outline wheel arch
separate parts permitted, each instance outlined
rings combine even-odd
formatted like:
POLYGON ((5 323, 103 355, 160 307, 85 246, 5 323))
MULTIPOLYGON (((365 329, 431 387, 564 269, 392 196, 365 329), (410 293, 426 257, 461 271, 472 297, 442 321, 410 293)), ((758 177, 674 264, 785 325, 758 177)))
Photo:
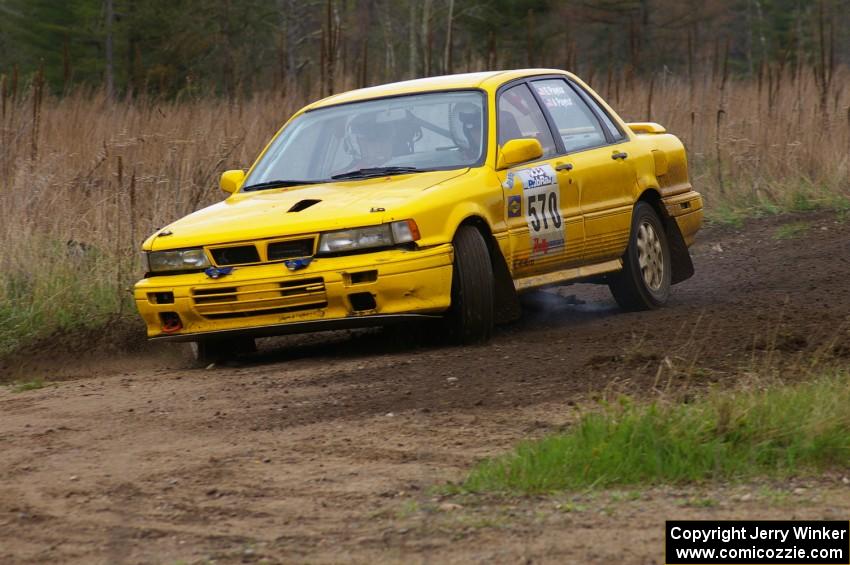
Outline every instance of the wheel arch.
POLYGON ((657 187, 648 187, 638 197, 637 202, 646 202, 651 205, 660 219, 664 227, 670 249, 672 263, 671 284, 676 284, 690 278, 694 273, 694 266, 687 246, 676 221, 670 217, 664 204, 660 193, 657 187))

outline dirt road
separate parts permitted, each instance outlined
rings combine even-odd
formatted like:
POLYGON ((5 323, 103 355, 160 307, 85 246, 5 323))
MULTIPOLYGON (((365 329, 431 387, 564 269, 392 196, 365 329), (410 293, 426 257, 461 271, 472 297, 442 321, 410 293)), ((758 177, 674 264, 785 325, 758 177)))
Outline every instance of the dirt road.
POLYGON ((172 353, 116 359, 57 359, 46 377, 59 380, 43 389, 18 393, 0 386, 0 562, 106 563, 287 562, 659 562, 665 518, 847 518, 850 513, 850 488, 839 475, 794 482, 570 494, 541 498, 446 497, 433 487, 461 479, 476 459, 508 450, 519 440, 562 428, 598 396, 622 392, 648 395, 659 389, 683 396, 708 385, 733 386, 742 370, 776 365, 792 380, 794 367, 815 358, 850 363, 850 297, 846 291, 850 267, 850 225, 829 212, 753 221, 743 229, 707 229, 693 250, 697 276, 675 288, 670 306, 657 312, 620 314, 604 288, 572 286, 526 298, 523 321, 500 329, 490 344, 476 348, 415 347, 392 332, 341 333, 264 342, 260 354, 238 365, 191 371, 172 353))

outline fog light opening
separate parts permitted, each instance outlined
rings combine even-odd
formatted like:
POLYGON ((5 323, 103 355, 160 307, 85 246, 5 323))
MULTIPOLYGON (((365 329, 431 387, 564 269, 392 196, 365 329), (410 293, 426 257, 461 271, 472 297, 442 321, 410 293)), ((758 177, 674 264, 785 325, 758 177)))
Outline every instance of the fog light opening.
POLYGON ((350 294, 348 296, 352 308, 356 312, 370 311, 376 309, 376 303, 375 298, 370 292, 363 292, 350 294))
POLYGON ((371 283, 376 281, 378 274, 377 270, 368 270, 370 271, 364 271, 347 274, 351 285, 358 284, 371 283))
POLYGON ((181 330, 183 327, 182 322, 178 314, 174 312, 161 312, 159 316, 161 320, 161 331, 164 333, 174 333, 181 330))
POLYGON ((174 304, 174 297, 173 292, 156 292, 154 293, 148 293, 148 299, 150 303, 157 304, 174 304))

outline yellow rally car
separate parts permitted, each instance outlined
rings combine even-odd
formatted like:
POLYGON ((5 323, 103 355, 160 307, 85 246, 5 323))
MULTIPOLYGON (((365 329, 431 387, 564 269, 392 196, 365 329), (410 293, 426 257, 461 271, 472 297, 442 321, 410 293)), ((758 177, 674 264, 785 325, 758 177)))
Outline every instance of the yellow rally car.
POLYGON ((135 300, 150 338, 193 342, 199 362, 251 350, 258 336, 386 324, 412 318, 437 317, 457 343, 487 340, 495 323, 519 316, 518 292, 580 280, 608 284, 617 302, 626 309, 656 308, 666 302, 672 285, 694 274, 688 248, 703 220, 702 199, 690 183, 683 144, 657 123, 626 123, 580 79, 562 70, 533 69, 434 77, 362 89, 328 97, 299 111, 282 127, 247 173, 235 169, 222 174, 220 187, 231 196, 160 229, 143 244, 146 276, 135 285, 135 300))

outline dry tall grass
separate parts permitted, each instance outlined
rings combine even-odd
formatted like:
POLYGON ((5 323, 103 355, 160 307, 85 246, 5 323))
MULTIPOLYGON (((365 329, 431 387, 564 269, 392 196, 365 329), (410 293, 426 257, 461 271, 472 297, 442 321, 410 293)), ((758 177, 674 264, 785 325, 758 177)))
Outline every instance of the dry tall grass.
POLYGON ((137 276, 138 244, 156 228, 220 198, 216 178, 223 168, 248 166, 263 144, 300 103, 261 96, 236 103, 214 100, 173 103, 144 100, 109 103, 102 93, 78 92, 62 99, 48 98, 34 111, 38 96, 31 94, 16 103, 8 101, 0 132, 0 207, 3 211, 0 236, 0 354, 27 339, 57 329, 101 323, 108 316, 127 312, 129 294, 123 292, 137 276))
POLYGON ((819 102, 822 94, 810 72, 800 69, 795 75, 789 72, 763 80, 712 78, 708 75, 693 81, 665 74, 629 90, 616 78, 601 85, 600 91, 626 120, 649 120, 659 122, 682 139, 688 149, 693 184, 705 194, 715 219, 726 219, 759 211, 776 211, 823 206, 844 206, 850 193, 850 93, 846 88, 850 74, 847 69, 840 69, 823 105, 819 102))
MULTIPOLYGON (((268 138, 305 99, 284 99, 269 93, 231 102, 211 99, 167 102, 142 98, 109 102, 101 92, 78 91, 60 99, 43 95, 38 79, 23 96, 3 96, 0 117, 0 312, 0 355, 26 340, 62 328, 101 323, 108 316, 130 312, 129 295, 123 292, 137 276, 137 246, 152 230, 222 197, 216 188, 218 174, 225 168, 247 167, 268 138)), ((641 82, 614 75, 589 79, 626 120, 657 120, 682 138, 688 147, 694 186, 706 195, 709 208, 727 218, 754 210, 776 210, 823 205, 843 205, 850 194, 850 98, 847 69, 838 69, 825 103, 810 70, 759 81, 707 76, 693 80, 666 74, 641 82)))

